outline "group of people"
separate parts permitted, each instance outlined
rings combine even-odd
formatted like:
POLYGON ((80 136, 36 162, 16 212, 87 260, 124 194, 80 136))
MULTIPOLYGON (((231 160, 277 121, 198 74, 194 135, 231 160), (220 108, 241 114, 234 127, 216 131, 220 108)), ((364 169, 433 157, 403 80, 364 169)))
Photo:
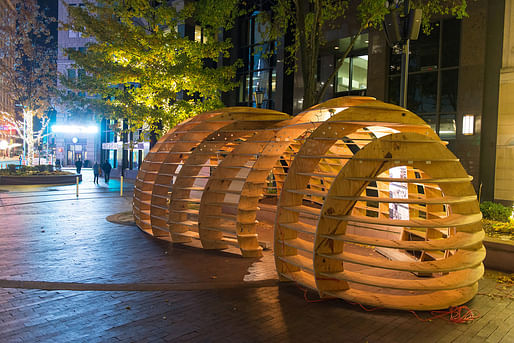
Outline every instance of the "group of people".
POLYGON ((100 164, 99 165, 97 161, 93 166, 94 179, 94 183, 98 184, 98 180, 101 173, 102 172, 103 172, 106 184, 107 182, 108 184, 110 177, 110 173, 112 169, 112 168, 111 164, 107 161, 103 162, 105 163, 100 164))

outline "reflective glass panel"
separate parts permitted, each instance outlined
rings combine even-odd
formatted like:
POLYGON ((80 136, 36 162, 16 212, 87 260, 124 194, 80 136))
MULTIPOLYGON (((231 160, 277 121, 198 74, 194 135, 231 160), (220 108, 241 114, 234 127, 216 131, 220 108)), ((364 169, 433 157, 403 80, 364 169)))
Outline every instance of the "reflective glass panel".
POLYGON ((443 139, 455 139, 456 137, 456 119, 455 114, 449 114, 445 115, 441 115, 440 117, 440 121, 439 136, 443 139))

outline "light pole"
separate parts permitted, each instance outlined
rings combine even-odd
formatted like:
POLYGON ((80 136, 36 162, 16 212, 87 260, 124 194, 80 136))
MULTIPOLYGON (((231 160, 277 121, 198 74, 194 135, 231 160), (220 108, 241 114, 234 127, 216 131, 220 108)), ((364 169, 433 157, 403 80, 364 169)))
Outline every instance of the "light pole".
POLYGON ((258 86, 258 89, 254 92, 254 96, 257 108, 261 108, 263 103, 264 97, 264 92, 258 86))
POLYGON ((77 141, 78 143, 78 139, 77 137, 73 137, 72 140, 73 146, 72 153, 73 151, 72 160, 73 165, 75 162, 75 150, 76 152, 75 148, 77 141))
MULTIPOLYGON (((403 0, 403 16, 401 19, 398 12, 394 10, 384 17, 384 29, 388 43, 391 47, 398 43, 402 42, 402 56, 401 65, 400 88, 400 106, 407 108, 407 103, 408 75, 410 44, 410 40, 417 40, 419 33, 421 23, 422 11, 419 9, 410 10, 410 5, 409 0, 403 0)), ((386 6, 390 7, 394 6, 399 7, 399 1, 394 1, 394 3, 390 4, 386 1, 386 6)))

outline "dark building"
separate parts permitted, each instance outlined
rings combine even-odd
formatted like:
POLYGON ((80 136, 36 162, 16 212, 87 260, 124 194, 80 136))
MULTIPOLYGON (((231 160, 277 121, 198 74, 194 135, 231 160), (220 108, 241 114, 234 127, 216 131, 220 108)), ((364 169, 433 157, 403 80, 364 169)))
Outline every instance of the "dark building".
MULTIPOLYGON (((474 177, 474 185, 482 200, 497 200, 510 204, 514 199, 514 108, 511 104, 514 92, 514 6, 512 0, 479 0, 468 3, 467 11, 469 16, 461 20, 445 17, 435 21, 429 36, 421 33, 418 40, 411 42, 408 82, 407 107, 428 122, 457 156, 470 175, 474 177)), ((261 34, 254 14, 240 19, 238 25, 230 34, 235 44, 233 59, 241 58, 245 64, 238 74, 240 87, 225 98, 226 104, 255 106, 253 93, 258 89, 264 92, 263 107, 295 114, 302 110, 303 83, 301 72, 297 71, 292 75, 286 75, 283 48, 290 38, 285 36, 275 54, 266 54, 275 42, 266 42, 261 34)), ((367 95, 391 103, 399 103, 401 51, 387 46, 384 31, 370 30, 360 35, 352 51, 330 83, 326 98, 348 95, 367 95)), ((355 32, 351 19, 345 19, 333 30, 326 33, 327 43, 320 53, 318 76, 320 82, 328 77, 355 32)))

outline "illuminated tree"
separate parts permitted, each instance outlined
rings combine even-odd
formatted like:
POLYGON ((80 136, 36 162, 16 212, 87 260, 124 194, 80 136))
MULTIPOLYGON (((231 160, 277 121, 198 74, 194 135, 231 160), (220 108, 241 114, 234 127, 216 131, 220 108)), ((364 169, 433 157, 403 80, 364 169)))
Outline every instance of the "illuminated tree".
POLYGON ((220 28, 230 28, 237 14, 237 0, 203 0, 178 8, 168 5, 168 1, 145 1, 129 0, 121 2, 116 0, 100 0, 94 3, 86 1, 84 7, 68 7, 71 21, 63 27, 82 33, 82 37, 93 37, 96 41, 88 45, 86 51, 66 50, 69 57, 75 61, 75 67, 86 71, 80 77, 71 79, 61 76, 62 85, 69 91, 63 92, 63 100, 77 108, 86 109, 110 118, 127 120, 131 127, 168 128, 192 115, 221 106, 221 93, 230 90, 237 85, 233 82, 237 65, 220 65, 219 61, 228 55, 232 42, 220 40, 220 28), (199 24, 201 35, 200 39, 192 39, 181 32, 181 23, 199 24))
POLYGON ((18 136, 26 143, 27 162, 32 165, 34 154, 34 145, 42 136, 48 122, 46 114, 52 106, 52 100, 55 95, 55 74, 56 70, 55 53, 52 49, 48 49, 48 44, 51 40, 49 25, 56 19, 48 17, 40 10, 36 0, 12 0, 13 8, 4 7, 6 12, 2 14, 3 21, 0 22, 0 40, 2 44, 0 51, 0 71, 2 86, 20 111, 0 112, 0 119, 10 124, 16 131, 18 136), (35 118, 41 121, 41 130, 34 130, 33 126, 35 118))

